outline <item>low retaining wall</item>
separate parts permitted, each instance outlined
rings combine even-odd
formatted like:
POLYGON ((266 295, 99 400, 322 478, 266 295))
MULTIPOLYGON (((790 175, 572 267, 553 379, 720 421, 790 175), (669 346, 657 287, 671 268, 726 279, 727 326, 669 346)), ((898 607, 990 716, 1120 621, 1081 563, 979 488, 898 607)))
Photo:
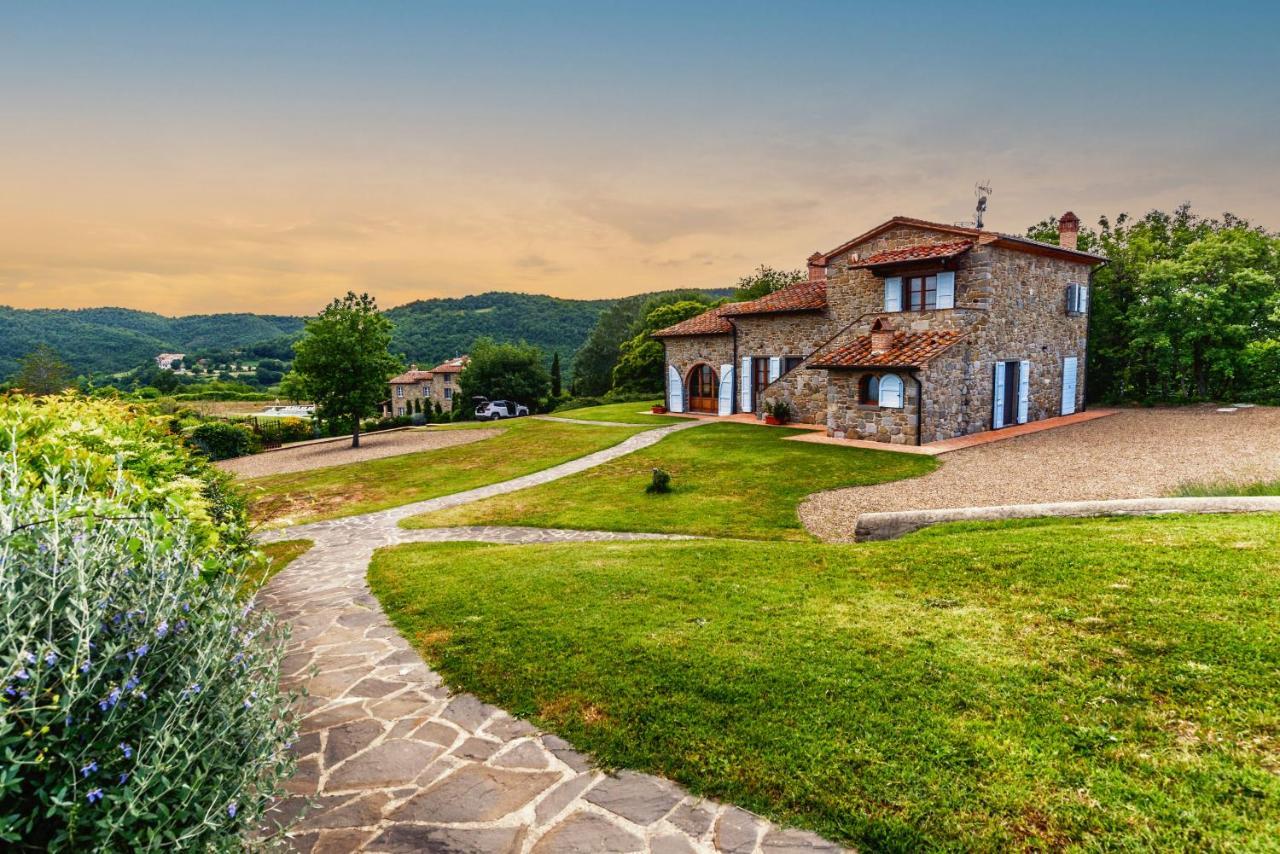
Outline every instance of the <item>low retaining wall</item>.
POLYGON ((1262 497, 1215 497, 1157 498, 1067 502, 870 513, 858 516, 855 529, 855 541, 889 540, 935 524, 968 521, 998 521, 1012 519, 1052 517, 1082 517, 1148 515, 1179 513, 1207 514, 1218 513, 1280 512, 1280 496, 1262 497))

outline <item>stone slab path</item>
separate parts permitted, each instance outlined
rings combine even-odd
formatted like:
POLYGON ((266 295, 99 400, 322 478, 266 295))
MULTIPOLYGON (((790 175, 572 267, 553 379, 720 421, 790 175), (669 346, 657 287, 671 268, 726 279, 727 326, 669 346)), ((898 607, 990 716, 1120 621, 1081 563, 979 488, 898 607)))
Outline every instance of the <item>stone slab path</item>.
POLYGON ((277 575, 259 595, 259 601, 291 623, 293 631, 282 671, 286 688, 306 687, 296 773, 286 786, 290 794, 271 814, 275 823, 295 822, 287 839, 295 850, 306 852, 645 852, 830 852, 842 850, 812 834, 778 827, 742 809, 695 797, 668 780, 634 772, 604 774, 568 743, 470 695, 451 693, 389 622, 364 580, 374 548, 410 542, 471 541, 510 543, 617 541, 678 538, 654 534, 487 527, 408 530, 397 525, 402 518, 523 488, 572 474, 649 445, 694 422, 647 431, 604 451, 523 478, 381 512, 267 532, 263 540, 310 538, 316 545, 277 575))

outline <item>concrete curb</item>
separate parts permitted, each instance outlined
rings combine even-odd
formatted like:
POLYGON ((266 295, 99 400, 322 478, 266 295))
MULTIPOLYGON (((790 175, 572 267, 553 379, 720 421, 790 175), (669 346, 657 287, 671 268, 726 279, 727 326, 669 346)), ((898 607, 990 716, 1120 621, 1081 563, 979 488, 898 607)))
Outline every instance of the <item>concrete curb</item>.
POLYGON ((1149 498, 1066 502, 870 513, 861 514, 856 521, 854 541, 876 541, 893 539, 920 529, 942 523, 968 521, 996 521, 1012 519, 1052 517, 1082 517, 1148 515, 1179 513, 1209 514, 1228 513, 1280 512, 1280 496, 1248 497, 1220 497, 1149 498))

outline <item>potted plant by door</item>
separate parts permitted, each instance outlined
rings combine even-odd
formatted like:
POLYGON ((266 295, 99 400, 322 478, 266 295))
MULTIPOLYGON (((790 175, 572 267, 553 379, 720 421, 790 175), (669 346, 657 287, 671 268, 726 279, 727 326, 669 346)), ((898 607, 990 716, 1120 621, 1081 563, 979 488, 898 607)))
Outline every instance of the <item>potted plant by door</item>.
POLYGON ((781 425, 786 423, 790 420, 791 414, 791 406, 784 400, 776 400, 765 403, 765 423, 771 425, 781 425))
POLYGON ((651 414, 665 414, 667 410, 666 406, 662 404, 654 404, 651 408, 651 414))

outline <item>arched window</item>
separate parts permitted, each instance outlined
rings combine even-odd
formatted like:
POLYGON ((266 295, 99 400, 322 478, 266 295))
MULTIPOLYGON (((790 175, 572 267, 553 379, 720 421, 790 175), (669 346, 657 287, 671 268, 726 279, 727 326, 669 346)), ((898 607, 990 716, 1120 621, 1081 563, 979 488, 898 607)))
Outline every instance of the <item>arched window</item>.
POLYGON ((880 389, 880 383, 879 379, 876 375, 867 373, 862 375, 859 382, 859 402, 864 405, 874 406, 879 405, 880 389))
POLYGON ((883 407, 898 408, 903 408, 904 388, 902 380, 894 374, 887 374, 880 378, 879 387, 879 405, 883 407))

